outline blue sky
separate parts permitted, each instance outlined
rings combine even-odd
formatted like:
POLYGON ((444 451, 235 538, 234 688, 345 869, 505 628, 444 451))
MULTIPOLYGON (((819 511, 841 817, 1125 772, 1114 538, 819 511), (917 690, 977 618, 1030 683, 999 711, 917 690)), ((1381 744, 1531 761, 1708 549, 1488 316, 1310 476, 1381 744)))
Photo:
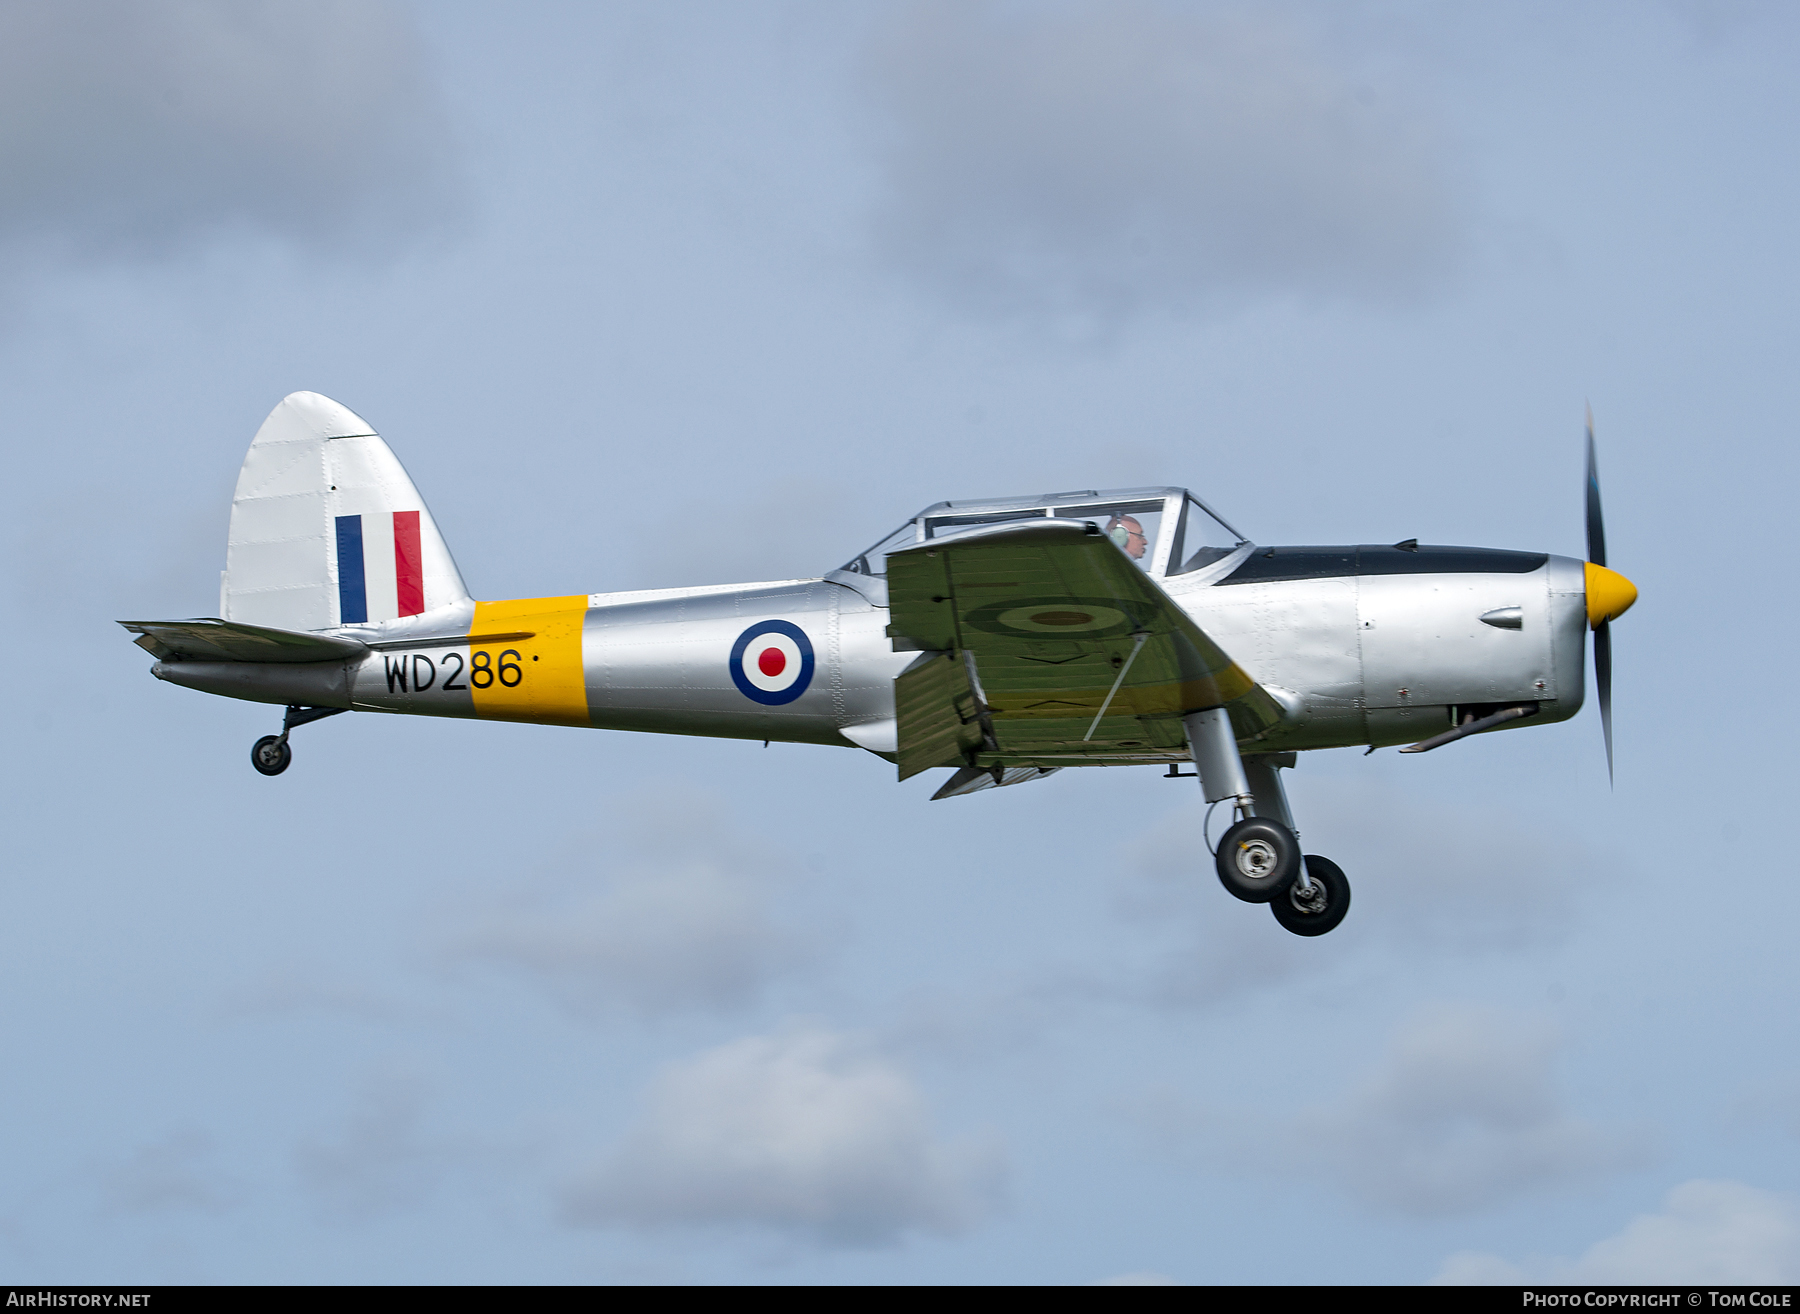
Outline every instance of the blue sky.
POLYGON ((1797 19, 1781 5, 1042 4, 19 5, 0 19, 0 377, 15 490, 5 581, 15 621, 0 930, 0 1267, 13 1281, 1396 1282, 1492 1277, 1800 1281, 1800 1085, 1785 847, 1794 343, 1797 19), (1618 785, 1609 792, 1597 715, 1414 756, 1311 753, 1290 783, 1306 842, 1347 869, 1357 904, 1333 936, 1302 943, 1211 878, 1193 789, 1120 768, 941 803, 862 752, 350 715, 300 730, 291 771, 265 780, 245 760, 275 711, 156 684, 115 620, 212 614, 237 463, 268 408, 298 388, 328 393, 372 421, 407 465, 480 598, 802 576, 832 567, 932 500, 1051 488, 1188 484, 1261 543, 1434 541, 1580 553, 1582 406, 1598 425, 1612 560, 1643 592, 1616 630, 1618 785))

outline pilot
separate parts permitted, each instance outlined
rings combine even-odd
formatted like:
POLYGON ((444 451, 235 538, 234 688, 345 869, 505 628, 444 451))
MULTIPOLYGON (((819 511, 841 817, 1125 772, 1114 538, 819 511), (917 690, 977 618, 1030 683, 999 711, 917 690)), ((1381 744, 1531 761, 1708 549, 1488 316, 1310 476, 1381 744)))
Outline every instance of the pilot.
POLYGON ((1135 560, 1142 560, 1147 548, 1147 537, 1139 520, 1135 516, 1115 514, 1108 523, 1105 531, 1108 537, 1129 556, 1135 560))

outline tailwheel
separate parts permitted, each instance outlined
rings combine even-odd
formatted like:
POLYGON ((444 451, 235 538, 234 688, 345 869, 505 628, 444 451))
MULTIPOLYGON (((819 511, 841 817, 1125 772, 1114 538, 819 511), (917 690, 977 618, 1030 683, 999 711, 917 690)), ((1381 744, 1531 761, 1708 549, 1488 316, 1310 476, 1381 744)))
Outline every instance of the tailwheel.
POLYGON ((252 748, 251 757, 252 764, 257 771, 266 776, 276 776, 285 771, 290 764, 292 753, 284 735, 264 736, 256 741, 252 748))
POLYGON ((1351 896, 1350 886, 1342 870, 1332 860, 1316 855, 1306 855, 1304 861, 1308 879, 1304 882, 1296 880, 1279 896, 1272 900, 1270 906, 1277 921, 1287 930, 1301 936, 1320 936, 1332 930, 1343 920, 1349 908, 1351 896))
POLYGON ((1300 855, 1297 837, 1289 827, 1269 817, 1249 817, 1236 823, 1221 838, 1216 854, 1216 871, 1224 887, 1238 899, 1254 903, 1269 902, 1284 892, 1297 876, 1300 868, 1300 855))

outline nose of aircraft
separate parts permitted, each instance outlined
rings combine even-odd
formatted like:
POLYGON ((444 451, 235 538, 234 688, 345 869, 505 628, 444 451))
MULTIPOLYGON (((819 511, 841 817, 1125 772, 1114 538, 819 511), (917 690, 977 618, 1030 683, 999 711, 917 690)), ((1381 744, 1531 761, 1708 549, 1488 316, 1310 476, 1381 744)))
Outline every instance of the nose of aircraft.
POLYGON ((1588 562, 1585 566, 1586 608, 1591 627, 1595 628, 1624 614, 1637 600, 1638 590, 1632 582, 1622 575, 1603 566, 1588 562))

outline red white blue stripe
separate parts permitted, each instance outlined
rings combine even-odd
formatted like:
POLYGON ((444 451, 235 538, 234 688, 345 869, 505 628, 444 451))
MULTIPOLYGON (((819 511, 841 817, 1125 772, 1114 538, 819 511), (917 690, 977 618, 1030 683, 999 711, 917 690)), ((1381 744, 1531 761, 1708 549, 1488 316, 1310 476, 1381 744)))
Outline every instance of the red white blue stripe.
POLYGON ((338 581, 339 624, 357 624, 374 622, 421 614, 425 609, 424 572, 420 538, 420 514, 419 510, 335 517, 338 581))

